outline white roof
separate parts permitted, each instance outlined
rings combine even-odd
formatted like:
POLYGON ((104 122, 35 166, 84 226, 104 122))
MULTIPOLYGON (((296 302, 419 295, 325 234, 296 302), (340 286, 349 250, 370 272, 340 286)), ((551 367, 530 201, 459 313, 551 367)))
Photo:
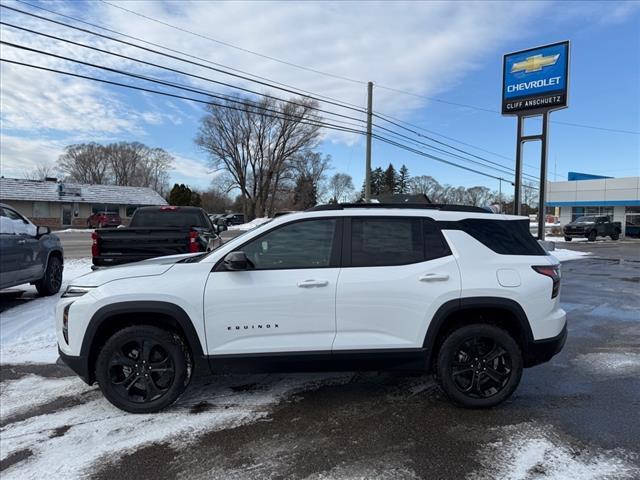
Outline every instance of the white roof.
POLYGON ((107 185, 92 185, 61 182, 29 180, 0 177, 0 200, 38 201, 49 202, 72 202, 85 203, 147 205, 167 205, 166 200, 151 188, 107 185))

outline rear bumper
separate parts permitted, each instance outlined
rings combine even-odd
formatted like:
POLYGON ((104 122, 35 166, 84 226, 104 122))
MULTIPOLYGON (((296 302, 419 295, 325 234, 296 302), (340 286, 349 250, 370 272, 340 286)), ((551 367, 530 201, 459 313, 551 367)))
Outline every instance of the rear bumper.
POLYGON ((83 356, 74 356, 68 355, 64 353, 58 347, 59 356, 62 361, 72 370, 86 383, 89 385, 92 385, 94 381, 93 377, 90 373, 88 367, 88 359, 83 356))
POLYGON ((527 346, 524 362, 524 367, 531 367, 548 361, 563 349, 567 336, 567 329, 566 322, 562 330, 557 336, 540 340, 530 342, 527 346))
POLYGON ((582 238, 587 236, 587 233, 583 231, 564 232, 563 230, 563 234, 565 237, 578 238, 582 238))

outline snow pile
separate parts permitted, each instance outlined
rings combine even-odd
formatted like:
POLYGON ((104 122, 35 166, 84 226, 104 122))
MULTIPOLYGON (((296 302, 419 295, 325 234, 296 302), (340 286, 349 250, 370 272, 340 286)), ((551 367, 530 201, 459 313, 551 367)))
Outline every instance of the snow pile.
POLYGON ((52 232, 56 234, 65 233, 92 233, 96 230, 92 228, 66 228, 68 229, 59 230, 52 232))
MULTIPOLYGON (((547 235, 544 240, 552 241, 558 243, 558 242, 562 243, 566 242, 564 236, 551 236, 547 235)), ((575 242, 588 242, 588 238, 574 238, 570 241, 575 242)))
POLYGON ((502 438, 489 444, 479 452, 479 460, 483 470, 474 472, 468 476, 468 480, 521 480, 539 478, 547 480, 569 480, 573 479, 590 480, 614 478, 618 480, 639 478, 640 469, 634 466, 630 455, 617 450, 596 452, 589 449, 571 446, 549 428, 542 428, 530 423, 525 423, 498 428, 502 438))
MULTIPOLYGON (((175 405, 160 413, 145 415, 132 415, 116 409, 103 398, 99 390, 84 385, 80 379, 74 380, 85 389, 88 402, 49 414, 44 414, 6 425, 0 437, 0 452, 3 460, 20 451, 30 450, 33 455, 2 472, 2 479, 76 478, 90 476, 92 470, 101 466, 110 458, 114 460, 147 444, 169 442, 178 447, 187 445, 201 434, 235 427, 262 419, 267 416, 275 405, 297 393, 326 385, 347 383, 353 376, 348 374, 304 374, 283 376, 229 376, 216 378, 211 385, 192 386, 175 405)), ((9 393, 3 392, 2 400, 14 405, 13 395, 24 396, 29 392, 19 392, 14 387, 9 393)), ((53 388, 55 380, 41 379, 40 389, 47 390, 53 388)), ((23 382, 22 387, 29 388, 29 382, 23 382)))
POLYGON ((573 360, 574 364, 592 374, 598 375, 611 376, 640 376, 640 354, 628 352, 599 352, 579 355, 573 360))
MULTIPOLYGON (((48 297, 37 297, 35 287, 27 284, 14 288, 27 291, 22 297, 26 298, 34 298, 25 303, 5 311, 0 316, 0 363, 55 363, 58 357, 54 309, 61 293, 48 297)), ((68 282, 80 276, 91 272, 91 260, 87 259, 67 260, 65 264, 61 292, 65 289, 68 282)))
POLYGON ((576 251, 565 249, 554 249, 551 253, 557 260, 561 262, 565 261, 579 259, 591 255, 591 252, 586 252, 576 251))
POLYGON ((257 218, 248 223, 237 225, 228 226, 228 230, 234 230, 245 231, 250 230, 272 219, 267 217, 260 217, 262 218, 257 218))

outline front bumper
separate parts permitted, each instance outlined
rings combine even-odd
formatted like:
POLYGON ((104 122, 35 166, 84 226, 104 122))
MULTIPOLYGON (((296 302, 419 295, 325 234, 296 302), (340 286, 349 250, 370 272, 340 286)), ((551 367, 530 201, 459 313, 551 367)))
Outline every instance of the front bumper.
POLYGON ((562 330, 557 336, 540 340, 530 342, 527 346, 524 362, 524 367, 531 367, 549 361, 554 356, 561 351, 565 344, 567 336, 567 326, 566 322, 562 330))
POLYGON ((59 358, 72 370, 86 383, 91 386, 94 382, 94 376, 89 372, 88 365, 88 359, 83 356, 76 356, 68 355, 61 351, 58 346, 59 358))

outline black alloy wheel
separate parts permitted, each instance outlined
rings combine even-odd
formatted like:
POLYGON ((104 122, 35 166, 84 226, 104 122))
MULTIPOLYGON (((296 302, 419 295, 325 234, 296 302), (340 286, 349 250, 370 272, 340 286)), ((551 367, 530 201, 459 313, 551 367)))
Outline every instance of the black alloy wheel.
POLYGON ((50 296, 55 294, 59 291, 62 284, 63 272, 63 262, 56 256, 51 256, 49 259, 42 278, 35 283, 36 289, 41 296, 50 296))
POLYGON ((182 339, 175 334, 156 327, 142 325, 123 329, 109 339, 99 354, 96 369, 96 378, 106 398, 117 407, 132 413, 147 413, 157 411, 173 403, 184 390, 189 381, 191 372, 191 362, 189 353, 182 339))
POLYGON ((438 355, 437 368, 437 377, 445 393, 453 400, 462 406, 479 408, 495 406, 510 396, 518 385, 522 372, 522 357, 519 347, 509 333, 499 327, 483 324, 475 324, 463 327, 451 333, 444 341, 438 355))
POLYGON ((588 237, 587 237, 590 242, 596 241, 597 236, 597 232, 594 230, 593 230, 589 232, 588 237))

